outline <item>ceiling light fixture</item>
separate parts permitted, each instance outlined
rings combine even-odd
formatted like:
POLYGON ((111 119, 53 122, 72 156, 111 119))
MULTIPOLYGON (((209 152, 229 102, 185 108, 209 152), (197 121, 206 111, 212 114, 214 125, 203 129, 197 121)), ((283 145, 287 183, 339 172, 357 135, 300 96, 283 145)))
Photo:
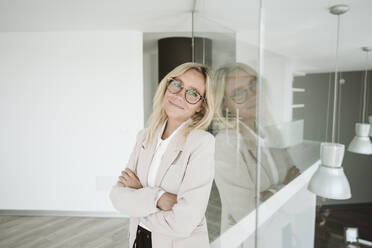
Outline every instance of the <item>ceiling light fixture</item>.
POLYGON ((332 133, 332 139, 331 143, 324 142, 321 144, 320 155, 321 164, 310 180, 308 187, 309 190, 319 196, 331 199, 342 200, 351 198, 350 185, 342 167, 342 163, 344 155, 345 147, 343 144, 336 143, 335 139, 337 103, 338 89, 338 58, 339 44, 340 22, 340 16, 349 10, 349 6, 345 5, 336 5, 329 9, 330 13, 338 16, 337 27, 336 61, 335 71, 334 92, 333 112, 332 133))
MULTIPOLYGON (((365 123, 366 119, 366 115, 367 111, 366 112, 367 98, 367 87, 368 65, 368 52, 372 50, 372 48, 370 47, 362 47, 362 51, 366 53, 366 63, 364 80, 363 89, 363 95, 362 114, 361 123, 356 123, 355 125, 355 129, 356 135, 352 140, 348 148, 348 151, 355 153, 367 155, 371 155, 372 153, 372 144, 369 137, 370 131, 370 125, 369 123, 365 123)), ((370 118, 368 119, 371 119, 371 115, 370 118)))

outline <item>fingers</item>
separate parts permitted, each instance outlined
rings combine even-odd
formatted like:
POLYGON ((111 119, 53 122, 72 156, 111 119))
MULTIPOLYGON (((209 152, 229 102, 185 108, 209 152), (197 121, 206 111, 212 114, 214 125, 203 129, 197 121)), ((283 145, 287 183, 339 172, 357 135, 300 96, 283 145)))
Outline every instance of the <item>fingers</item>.
POLYGON ((126 170, 123 170, 121 173, 122 176, 125 177, 129 177, 129 175, 126 170))
POLYGON ((118 180, 124 183, 128 180, 128 178, 121 176, 117 177, 120 179, 118 180))
POLYGON ((177 199, 177 195, 176 194, 172 194, 172 193, 167 192, 163 194, 167 195, 169 197, 176 199, 177 199))
POLYGON ((119 176, 119 179, 125 183, 126 182, 131 179, 131 177, 126 171, 122 171, 121 175, 123 176, 119 176))
POLYGON ((293 168, 292 166, 290 170, 295 174, 299 173, 301 171, 295 166, 293 166, 293 168))
POLYGON ((177 195, 170 195, 170 198, 175 202, 177 202, 177 195))
POLYGON ((137 178, 136 174, 131 170, 128 168, 126 168, 123 172, 122 170, 122 174, 126 179, 131 177, 136 178, 137 178))
POLYGON ((124 171, 130 176, 136 178, 137 178, 137 176, 133 171, 128 168, 127 167, 124 171))
POLYGON ((293 168, 291 172, 292 172, 292 175, 296 176, 300 174, 300 172, 298 168, 294 167, 293 168))
POLYGON ((167 211, 171 210, 176 203, 177 203, 177 195, 166 192, 160 197, 157 203, 157 206, 162 210, 167 211))
POLYGON ((126 187, 126 185, 120 181, 118 181, 116 185, 118 186, 125 187, 126 187))
POLYGON ((127 168, 121 172, 121 176, 119 176, 119 181, 120 181, 125 184, 126 187, 135 188, 133 189, 138 189, 143 187, 139 179, 135 173, 131 170, 128 168, 127 168))
MULTIPOLYGON (((131 178, 132 176, 129 174, 128 174, 127 170, 123 170, 121 173, 121 176, 119 176, 119 180, 125 184, 128 184, 128 182, 131 178)), ((129 169, 128 169, 129 171, 131 170, 129 169)))
POLYGON ((177 195, 171 193, 165 192, 167 193, 162 194, 165 195, 166 200, 167 200, 174 203, 174 204, 177 203, 177 195))
POLYGON ((117 183, 118 186, 122 186, 127 187, 127 181, 123 178, 125 177, 120 176, 118 177, 119 181, 117 183))

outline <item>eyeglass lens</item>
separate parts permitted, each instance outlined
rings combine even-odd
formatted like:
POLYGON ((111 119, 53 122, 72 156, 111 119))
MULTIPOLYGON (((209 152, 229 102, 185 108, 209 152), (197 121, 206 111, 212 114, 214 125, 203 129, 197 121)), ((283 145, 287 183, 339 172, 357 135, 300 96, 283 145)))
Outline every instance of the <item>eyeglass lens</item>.
MULTIPOLYGON (((186 92, 185 97, 186 101, 192 104, 193 104, 199 101, 201 97, 197 92, 196 90, 192 89, 187 89, 186 92)), ((168 85, 168 89, 171 93, 175 94, 181 91, 183 87, 181 83, 178 81, 173 79, 169 81, 168 85)))
POLYGON ((248 99, 248 95, 252 94, 256 94, 256 81, 254 81, 249 84, 248 88, 241 88, 234 90, 232 95, 231 96, 232 100, 237 103, 243 103, 248 99))

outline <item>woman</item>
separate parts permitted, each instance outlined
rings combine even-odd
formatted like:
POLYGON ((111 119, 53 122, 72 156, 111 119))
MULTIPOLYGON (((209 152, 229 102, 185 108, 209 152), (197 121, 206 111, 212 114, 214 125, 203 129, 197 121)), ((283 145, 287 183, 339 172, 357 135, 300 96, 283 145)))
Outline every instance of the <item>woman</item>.
MULTIPOLYGON (((257 99, 256 88, 257 75, 256 71, 247 65, 240 63, 234 63, 219 68, 215 74, 215 102, 217 114, 220 118, 216 119, 213 124, 213 131, 216 135, 216 147, 215 151, 216 165, 215 182, 220 194, 221 202, 221 234, 255 209, 256 200, 257 138, 257 122, 256 103, 257 99)), ((268 199, 274 193, 299 174, 299 170, 293 166, 293 162, 285 149, 263 146, 261 152, 260 197, 261 201, 268 199)), ((266 126, 274 124, 269 109, 270 104, 267 98, 262 101, 261 112, 261 126, 264 132, 266 126)), ((259 137, 264 145, 266 137, 259 137)))
POLYGON ((162 79, 153 100, 153 112, 146 127, 137 134, 137 141, 129 160, 126 168, 119 177, 119 181, 113 187, 110 193, 110 198, 114 208, 130 217, 129 236, 129 247, 152 247, 156 248, 179 247, 209 247, 209 240, 205 216, 214 174, 214 153, 215 145, 214 136, 205 130, 213 119, 214 109, 213 89, 209 70, 206 66, 195 63, 185 63, 175 68, 162 79))

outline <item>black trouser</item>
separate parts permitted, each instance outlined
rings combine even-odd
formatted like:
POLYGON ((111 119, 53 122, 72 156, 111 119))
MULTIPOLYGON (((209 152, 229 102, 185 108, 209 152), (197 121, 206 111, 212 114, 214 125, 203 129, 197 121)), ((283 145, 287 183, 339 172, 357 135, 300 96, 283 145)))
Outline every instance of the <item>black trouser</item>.
POLYGON ((136 236, 136 238, 133 245, 133 248, 152 248, 151 233, 151 232, 144 228, 139 225, 138 226, 136 236))

